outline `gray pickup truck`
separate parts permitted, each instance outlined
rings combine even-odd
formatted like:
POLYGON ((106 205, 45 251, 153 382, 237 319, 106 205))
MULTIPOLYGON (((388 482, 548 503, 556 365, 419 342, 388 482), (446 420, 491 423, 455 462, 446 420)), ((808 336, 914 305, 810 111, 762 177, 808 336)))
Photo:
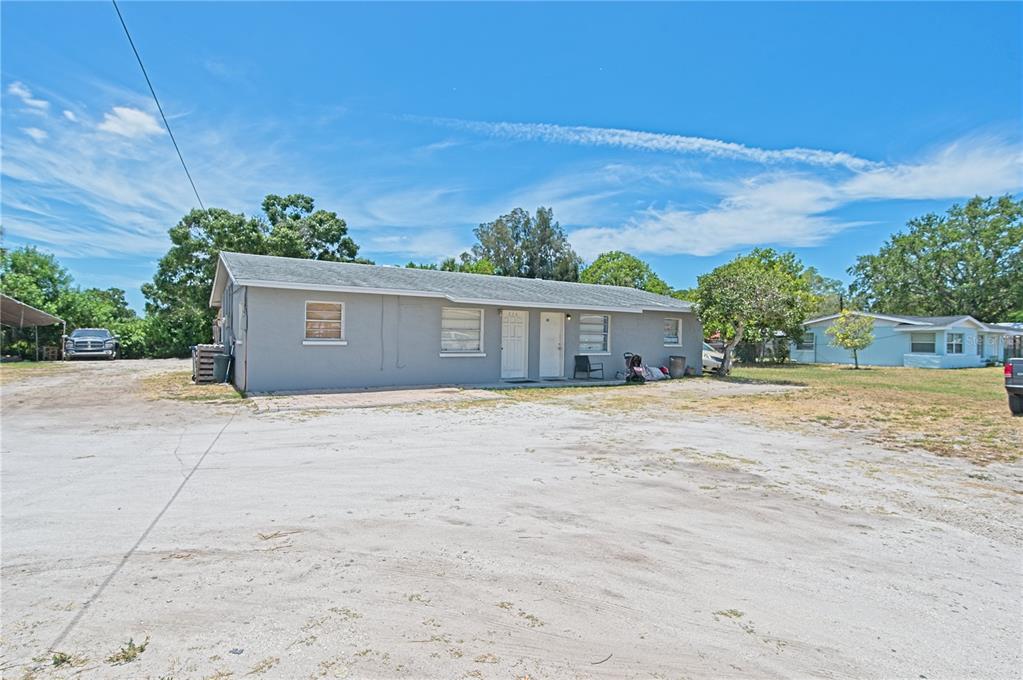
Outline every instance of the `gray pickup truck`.
POLYGON ((1023 358, 1011 358, 1005 364, 1004 369, 1005 387, 1008 394, 1009 406, 1013 415, 1018 416, 1023 415, 1023 358))

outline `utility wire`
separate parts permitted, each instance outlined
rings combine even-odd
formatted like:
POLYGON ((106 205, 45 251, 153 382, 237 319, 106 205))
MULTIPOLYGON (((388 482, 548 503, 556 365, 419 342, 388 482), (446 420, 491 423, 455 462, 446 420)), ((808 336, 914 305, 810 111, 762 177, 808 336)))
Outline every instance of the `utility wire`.
POLYGON ((195 184, 175 138, 144 65, 124 20, 116 0, 111 0, 119 19, 155 102, 180 161, 199 204, 203 211, 205 211, 205 207, 200 197, 195 184))

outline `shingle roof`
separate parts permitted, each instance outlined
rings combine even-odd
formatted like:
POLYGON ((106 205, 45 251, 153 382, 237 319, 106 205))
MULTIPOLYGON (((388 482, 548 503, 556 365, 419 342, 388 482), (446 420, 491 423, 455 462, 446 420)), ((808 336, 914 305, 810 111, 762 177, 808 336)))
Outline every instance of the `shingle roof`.
POLYGON ((942 326, 968 317, 968 315, 942 316, 929 317, 923 316, 889 315, 897 318, 938 326, 942 326))
POLYGON ((304 259, 222 252, 221 258, 235 284, 271 287, 350 290, 365 289, 369 292, 443 297, 455 302, 471 302, 479 304, 514 304, 524 306, 546 306, 573 309, 626 310, 630 311, 653 310, 692 311, 692 303, 632 288, 430 270, 411 269, 400 267, 331 262, 304 259))

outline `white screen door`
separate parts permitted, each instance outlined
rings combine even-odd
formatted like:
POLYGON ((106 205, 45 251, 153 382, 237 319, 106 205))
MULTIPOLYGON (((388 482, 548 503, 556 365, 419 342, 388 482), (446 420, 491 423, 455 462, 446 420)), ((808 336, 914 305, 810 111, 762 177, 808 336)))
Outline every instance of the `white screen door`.
POLYGON ((502 314, 501 357, 501 378, 527 378, 527 356, 528 312, 520 310, 504 310, 502 314))
POLYGON ((540 344, 539 373, 540 377, 564 377, 564 314, 558 313, 542 312, 540 316, 540 344))

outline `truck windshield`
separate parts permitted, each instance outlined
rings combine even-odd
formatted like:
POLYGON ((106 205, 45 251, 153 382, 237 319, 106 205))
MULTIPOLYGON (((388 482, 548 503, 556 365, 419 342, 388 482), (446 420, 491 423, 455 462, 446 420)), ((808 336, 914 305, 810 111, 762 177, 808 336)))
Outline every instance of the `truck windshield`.
POLYGON ((110 338, 110 332, 104 329, 77 329, 71 333, 71 337, 76 338, 82 338, 86 337, 97 338, 110 338))

